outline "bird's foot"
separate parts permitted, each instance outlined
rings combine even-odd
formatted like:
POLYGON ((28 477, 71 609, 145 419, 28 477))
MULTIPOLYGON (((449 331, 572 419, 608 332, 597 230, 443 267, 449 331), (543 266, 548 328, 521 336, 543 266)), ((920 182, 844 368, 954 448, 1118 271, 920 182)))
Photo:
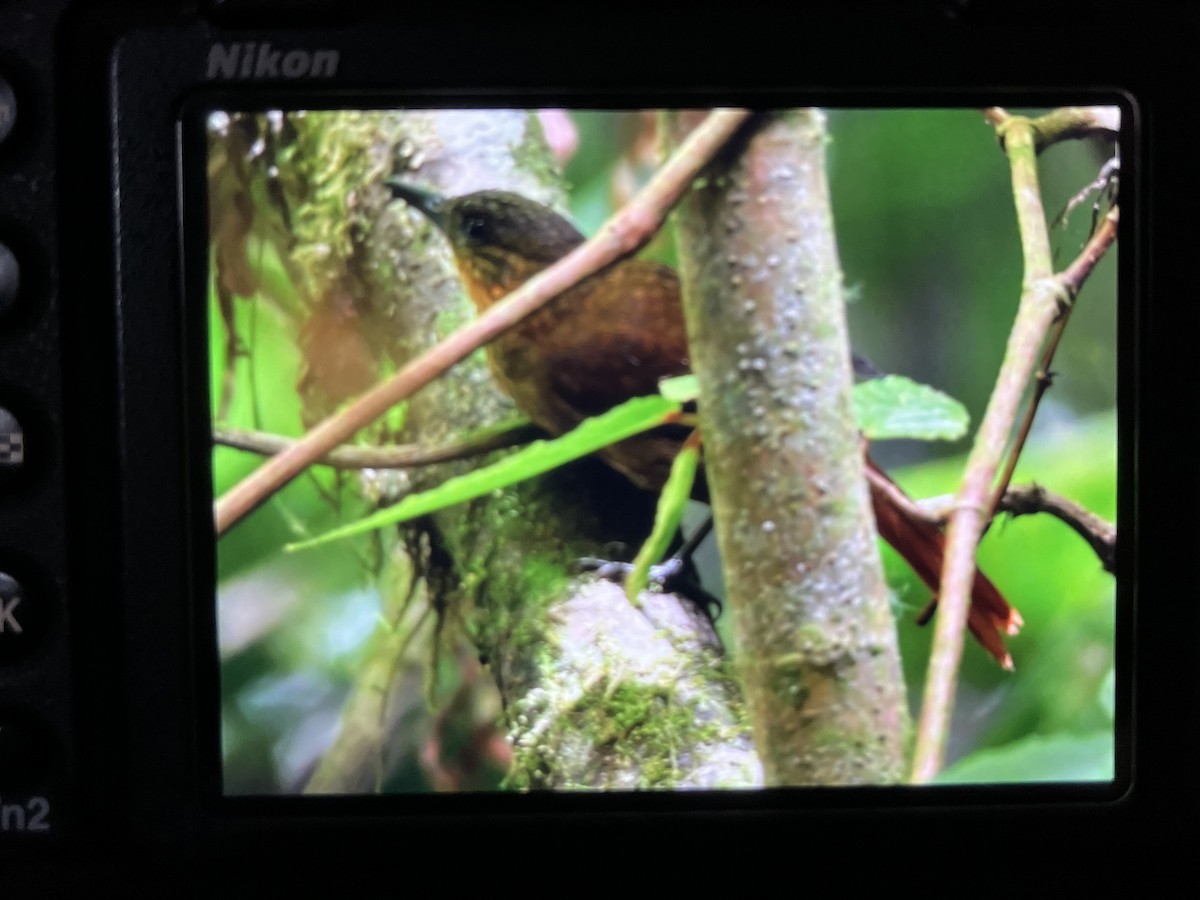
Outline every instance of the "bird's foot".
MULTIPOLYGON (((673 556, 659 564, 649 567, 648 582, 666 592, 675 593, 687 599, 714 623, 724 607, 719 599, 703 589, 686 569, 684 558, 673 556)), ((589 557, 576 560, 580 570, 594 572, 602 578, 622 584, 632 571, 632 563, 589 557)))

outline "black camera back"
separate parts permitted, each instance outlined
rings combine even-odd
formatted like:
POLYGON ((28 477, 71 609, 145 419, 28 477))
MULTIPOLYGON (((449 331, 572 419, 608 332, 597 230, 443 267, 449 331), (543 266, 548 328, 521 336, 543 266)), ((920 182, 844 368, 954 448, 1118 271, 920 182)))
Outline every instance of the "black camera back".
POLYGON ((1177 603, 1192 579, 1179 562, 1195 549, 1145 512, 1176 506, 1196 480, 1179 467, 1168 399, 1190 375, 1190 359, 1174 349, 1196 317, 1179 299, 1147 290, 1173 277, 1165 246, 1188 245, 1174 223, 1193 220, 1189 140, 1196 129, 1166 98, 1194 55, 1195 16, 1144 12, 1124 35, 1130 10, 979 3, 861 4, 795 13, 751 6, 739 14, 722 6, 669 21, 596 11, 587 25, 596 37, 582 50, 550 5, 525 19, 498 8, 479 13, 320 2, 102 2, 14 0, 0 4, 0 857, 49 854, 90 861, 148 845, 182 858, 235 847, 363 849, 397 837, 440 840, 457 828, 506 843, 526 834, 672 831, 691 839, 742 815, 770 831, 782 822, 828 841, 854 831, 896 846, 897 832, 961 830, 1028 844, 1024 816, 1082 845, 1102 845, 1111 833, 1134 836, 1197 778, 1178 769, 1173 725, 1195 720, 1195 706, 1142 695, 1152 680, 1195 700, 1190 641, 1197 605, 1177 603), (791 793, 565 798, 523 806, 492 797, 352 798, 250 797, 228 802, 221 767, 212 510, 208 379, 197 375, 196 269, 206 264, 206 211, 188 205, 204 175, 181 148, 198 133, 196 109, 381 109, 418 97, 414 105, 575 106, 972 105, 989 91, 1036 107, 1098 89, 1128 102, 1139 169, 1122 160, 1122 206, 1132 209, 1123 264, 1136 310, 1121 311, 1122 335, 1140 378, 1119 389, 1122 446, 1130 449, 1120 508, 1127 593, 1118 612, 1120 791, 1024 795, 950 790, 918 798, 889 792, 859 801, 791 793), (1150 71, 1133 45, 1152 37, 1165 45, 1150 71), (1151 223, 1165 244, 1148 245, 1151 223))

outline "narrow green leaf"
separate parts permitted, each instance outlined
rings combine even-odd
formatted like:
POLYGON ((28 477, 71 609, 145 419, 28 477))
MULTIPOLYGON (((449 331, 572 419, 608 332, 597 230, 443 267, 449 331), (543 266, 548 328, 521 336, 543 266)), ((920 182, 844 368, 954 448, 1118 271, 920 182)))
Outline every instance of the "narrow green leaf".
POLYGON ((650 567, 665 556, 671 541, 679 527, 697 474, 700 452, 699 446, 690 444, 684 445, 673 461, 671 471, 658 500, 654 524, 650 535, 641 547, 625 583, 627 595, 632 602, 636 602, 637 595, 647 587, 650 567))
POLYGON ((638 433, 662 424, 667 416, 680 411, 680 405, 659 395, 632 399, 602 415, 591 418, 567 434, 555 439, 535 442, 494 464, 451 479, 427 491, 409 496, 396 504, 354 523, 338 528, 310 540, 289 544, 284 548, 289 551, 299 550, 399 523, 479 497, 553 469, 638 433))
POLYGON ((1114 776, 1114 743, 1111 731, 1098 734, 1078 735, 1068 734, 1034 735, 1001 747, 978 751, 962 759, 939 774, 935 782, 945 784, 1012 783, 1019 782, 1111 781, 1114 776))
POLYGON ((860 429, 869 440, 904 438, 927 440, 956 440, 966 434, 970 416, 960 402, 935 389, 896 374, 856 384, 853 389, 853 405, 860 429))
POLYGON ((698 382, 695 375, 690 374, 664 379, 658 385, 660 394, 668 399, 681 403, 693 401, 699 397, 698 382))

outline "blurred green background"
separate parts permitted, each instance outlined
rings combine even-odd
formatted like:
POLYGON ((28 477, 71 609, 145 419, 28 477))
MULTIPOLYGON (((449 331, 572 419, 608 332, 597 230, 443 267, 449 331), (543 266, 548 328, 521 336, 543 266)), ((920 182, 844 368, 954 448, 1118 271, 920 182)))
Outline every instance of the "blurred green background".
MULTIPOLYGON (((935 386, 964 402, 977 424, 999 366, 1021 288, 1021 260, 1007 163, 978 110, 830 110, 829 176, 854 349, 879 367, 935 386)), ((279 546, 366 509, 354 486, 319 468, 278 495, 219 544, 219 610, 222 665, 222 731, 229 793, 273 793, 298 791, 335 733, 340 710, 379 617, 379 547, 370 537, 291 556, 280 556, 279 546)), ((1017 671, 1006 674, 973 643, 967 645, 944 781, 1106 780, 1112 777, 1114 583, 1081 540, 1058 521, 1036 516, 996 522, 981 546, 980 564, 1026 620, 1021 635, 1009 641, 1017 671)), ((1080 296, 1055 362, 1056 379, 1044 402, 1015 483, 1034 481, 1112 520, 1116 504, 1116 251, 1102 260, 1080 296)), ((254 302, 236 301, 237 331, 251 352, 237 361, 229 423, 292 435, 301 433, 294 327, 282 310, 296 306, 279 262, 265 245, 256 259, 264 284, 254 302)), ((629 113, 573 113, 579 146, 565 167, 576 221, 589 234, 654 171, 653 118, 629 113)), ((931 444, 905 441, 872 447, 873 454, 914 497, 952 492, 969 443, 931 444)), ((929 594, 885 546, 912 712, 917 713, 932 630, 912 623, 929 594)), ((1040 174, 1049 218, 1095 177, 1111 148, 1086 141, 1053 146, 1042 156, 1040 174)), ((1059 268, 1073 258, 1089 234, 1091 199, 1052 235, 1059 268)), ((398 762, 384 790, 429 790, 438 782, 414 741, 411 760, 398 762)), ((250 454, 218 448, 214 455, 216 492, 223 492, 257 464, 250 454)), ((486 678, 467 678, 445 659, 438 672, 441 694, 489 690, 486 678)), ((476 765, 455 787, 495 787, 503 775, 502 758, 476 765)), ((222 341, 211 341, 214 404, 225 363, 222 341)), ((675 255, 668 228, 646 252, 671 263, 675 255)), ((444 719, 441 750, 467 740, 444 719)), ((214 299, 210 333, 223 334, 214 299)))

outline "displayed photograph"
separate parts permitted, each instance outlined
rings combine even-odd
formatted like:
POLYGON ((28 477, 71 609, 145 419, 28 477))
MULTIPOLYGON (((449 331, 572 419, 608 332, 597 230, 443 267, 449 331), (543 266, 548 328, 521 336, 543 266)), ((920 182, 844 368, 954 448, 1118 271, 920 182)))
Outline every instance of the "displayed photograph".
POLYGON ((219 727, 225 796, 687 791, 893 786, 1111 784, 1117 777, 1117 567, 1118 401, 1130 373, 1118 365, 1119 107, 695 109, 432 108, 204 110, 204 145, 185 153, 185 168, 207 164, 207 364, 216 567, 214 653, 220 657, 219 727))

